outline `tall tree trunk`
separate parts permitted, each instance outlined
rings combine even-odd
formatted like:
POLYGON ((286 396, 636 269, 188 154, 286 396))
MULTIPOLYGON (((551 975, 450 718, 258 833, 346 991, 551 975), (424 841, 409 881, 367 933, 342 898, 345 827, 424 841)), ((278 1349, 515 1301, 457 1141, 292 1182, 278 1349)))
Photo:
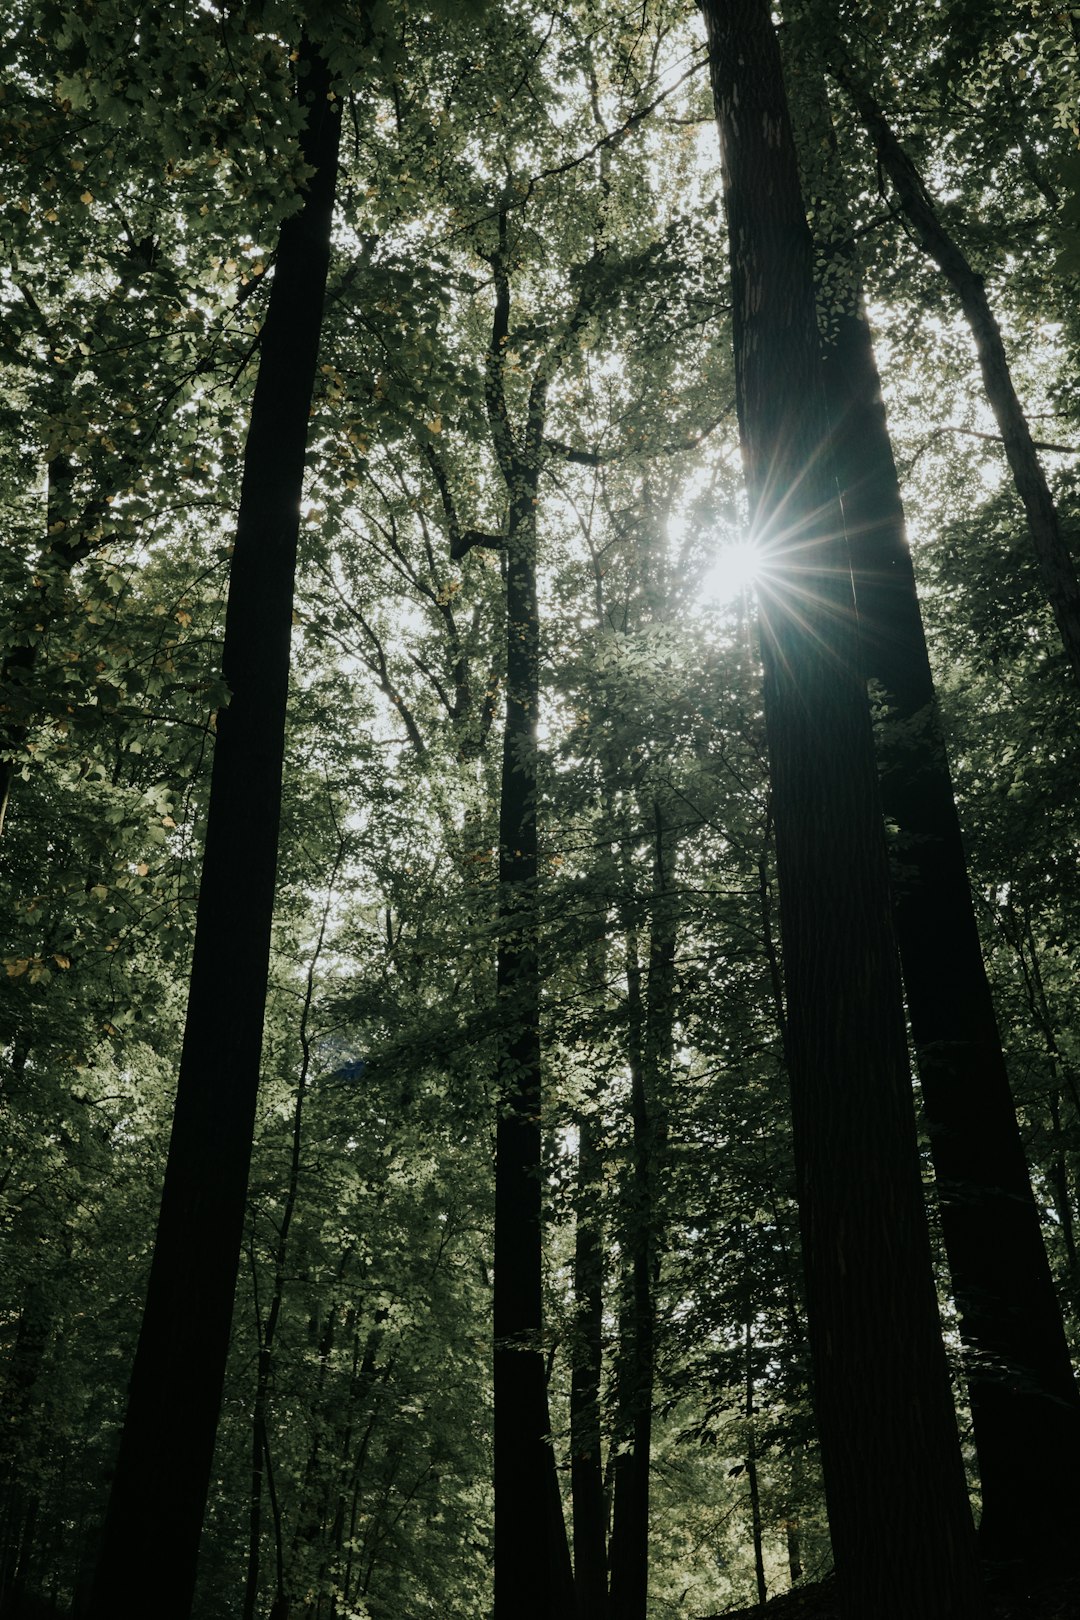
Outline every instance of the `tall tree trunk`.
POLYGON ((631 863, 627 854, 631 830, 625 829, 623 848, 623 922, 627 992, 627 1055, 631 1086, 631 1169, 623 1188, 618 1371, 618 1444, 613 1463, 610 1556, 610 1605, 613 1616, 642 1620, 647 1606, 649 1479, 653 1383, 652 1214, 652 1162, 649 1109, 644 1069, 645 1009, 631 863))
MULTIPOLYGON (((846 295, 840 307, 828 309, 823 359, 834 456, 854 576, 863 669, 885 687, 900 743, 886 743, 880 764, 883 809, 902 835, 904 872, 894 886, 894 917, 936 1177, 942 1229, 960 1322, 982 1492, 981 1542, 984 1556, 1003 1561, 1038 1559, 1051 1545, 1070 1546, 1080 1514, 1080 1479, 1074 1461, 1080 1442, 1080 1404, 1021 1139, 980 942, 920 611, 898 480, 852 242, 836 238, 821 245, 825 256, 840 267, 846 295)), ((814 122, 812 146, 821 152, 819 119, 828 120, 827 102, 814 122)), ((825 216, 840 222, 842 203, 830 196, 825 216)))
POLYGON ((306 39, 300 50, 300 91, 308 110, 301 150, 312 171, 301 210, 282 225, 247 442, 226 620, 223 671, 232 699, 219 718, 187 1017, 174 1121, 148 1294, 90 1610, 92 1620, 111 1620, 152 1610, 163 1620, 183 1620, 189 1612, 221 1398, 241 1240, 259 1072, 276 867, 296 547, 308 425, 328 264, 340 124, 325 62, 306 39))
POLYGON ((731 254, 737 394, 753 529, 771 570, 760 588, 766 719, 776 829, 796 1163, 818 1421, 842 1613, 851 1620, 966 1620, 983 1612, 983 1598, 938 1316, 919 1167, 898 963, 890 920, 888 873, 868 708, 861 674, 849 565, 831 465, 814 296, 812 245, 802 203, 776 38, 766 0, 705 0, 731 254))
POLYGON ((542 1161, 541 990, 537 930, 537 718, 540 692, 539 633, 536 579, 536 509, 548 376, 542 361, 532 383, 523 444, 514 441, 502 382, 509 333, 510 289, 504 254, 506 215, 500 219, 500 250, 491 257, 497 298, 488 360, 487 395, 492 434, 509 497, 509 523, 506 538, 506 705, 500 791, 497 987, 500 1017, 497 1081, 499 1110, 496 1133, 494 1351, 495 1620, 558 1620, 573 1613, 576 1598, 552 1444, 542 1337, 542 1161))
POLYGON ((653 805, 654 836, 648 979, 643 991, 628 860, 625 871, 628 1035, 632 1122, 632 1161, 625 1240, 629 1255, 629 1308, 624 1314, 624 1348, 620 1378, 624 1444, 615 1463, 611 1549, 611 1612, 622 1620, 645 1620, 648 1601, 650 1472, 655 1363, 655 1291, 658 1280, 660 1237, 657 1197, 665 1128, 664 1083, 670 1063, 673 1016, 674 963, 677 919, 669 889, 669 846, 659 803, 653 805))
POLYGON ((899 202, 923 251, 938 265, 959 302, 974 339, 986 395, 997 423, 1016 489, 1024 507, 1043 586, 1074 673, 1080 681, 1080 581, 1012 377, 1001 333, 987 297, 984 277, 974 269, 957 243, 945 230, 917 168, 898 141, 882 109, 864 82, 837 53, 830 65, 835 76, 847 92, 876 151, 879 164, 890 177, 899 202))
MULTIPOLYGON (((601 1205, 603 1164, 598 1116, 586 1106, 578 1115, 578 1158, 574 1271, 575 1327, 570 1399, 570 1432, 574 1570, 579 1620, 607 1620, 606 1510, 601 1440, 600 1407, 603 1348, 603 1242, 601 1205)), ((594 976, 603 982, 602 967, 594 976)))
POLYGON ((744 1338, 745 1374, 746 1463, 751 1505, 752 1532, 756 1585, 759 1605, 764 1605, 768 1599, 763 1552, 763 1533, 757 1460, 756 1438, 754 1428, 755 1405, 754 1400, 753 1337, 751 1305, 748 1299, 744 1338))
POLYGON ((540 981, 536 934, 536 722, 539 688, 535 523, 531 494, 517 500, 507 547, 507 711, 503 746, 500 820, 498 990, 500 1004, 499 1111, 496 1134, 494 1357, 495 1454, 496 1620, 556 1620, 572 1581, 552 1446, 542 1339, 542 1249, 540 981))

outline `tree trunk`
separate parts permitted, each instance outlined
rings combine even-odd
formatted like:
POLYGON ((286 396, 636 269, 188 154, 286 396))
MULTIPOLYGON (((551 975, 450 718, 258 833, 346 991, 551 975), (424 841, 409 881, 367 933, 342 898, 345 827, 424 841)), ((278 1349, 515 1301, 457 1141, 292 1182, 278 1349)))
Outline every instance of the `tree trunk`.
POLYGON ((510 286, 501 250, 506 230, 505 214, 500 221, 500 252, 492 256, 497 298, 488 363, 488 406, 493 438, 509 497, 509 523, 506 538, 506 706, 500 788, 497 990, 500 1017, 497 1083, 499 1112, 496 1133, 494 1340, 495 1620, 565 1620, 575 1606, 573 1578, 552 1444, 542 1337, 542 1163, 541 988, 537 933, 537 720, 540 685, 536 558, 536 507, 548 375, 542 361, 532 383, 523 446, 514 442, 502 383, 509 332, 510 286))
POLYGON ((767 1589, 763 1553, 763 1534, 757 1462, 756 1442, 753 1423, 755 1411, 754 1394, 752 1322, 748 1303, 744 1343, 745 1363, 746 1465, 751 1505, 752 1533, 758 1604, 763 1605, 767 1602, 767 1589))
POLYGON ((1080 579, 1059 522, 1058 514, 1013 382, 1001 333, 987 298, 984 277, 974 269, 961 249, 943 227, 918 170, 898 142, 880 105, 850 67, 837 58, 831 68, 849 95, 874 146, 880 166, 888 173, 899 201, 924 252, 938 265, 959 301, 974 340, 986 394, 998 426, 1016 490, 1024 506, 1043 586, 1074 673, 1080 681, 1080 579))
POLYGON ((242 1230, 259 1073, 277 851, 296 547, 308 425, 328 264, 340 123, 323 58, 304 40, 300 54, 300 92, 309 108, 301 149, 313 171, 300 211, 282 225, 248 436, 226 622, 223 673, 233 696, 219 718, 187 1018, 174 1122, 149 1288, 90 1611, 92 1620, 111 1620, 152 1610, 163 1620, 183 1620, 189 1613, 222 1391, 242 1230))
POLYGON ((731 254, 737 394, 752 523, 768 569, 760 587, 766 721, 776 829, 796 1162, 817 1412, 842 1613, 851 1620, 965 1620, 982 1612, 983 1600, 938 1316, 920 1177, 899 972, 891 926, 888 874, 868 707, 860 669, 849 565, 831 466, 814 295, 812 246, 802 204, 776 39, 765 0, 705 0, 731 254))
MULTIPOLYGON (((1080 1442, 1080 1411, 1065 1334, 1032 1192, 980 943, 906 532, 899 485, 852 243, 835 239, 822 245, 827 256, 847 269, 845 307, 828 309, 823 358, 835 464, 852 560, 864 672, 884 685, 900 743, 886 741, 881 762, 882 808, 901 831, 903 872, 894 885, 894 917, 936 1177, 942 1229, 958 1309, 982 1489, 981 1543, 985 1556, 1002 1561, 1036 1559, 1054 1545, 1071 1546, 1080 1509, 1080 1481, 1073 1462, 1080 1442)), ((835 197, 825 215, 840 218, 835 197)))
POLYGON ((499 1110, 496 1137, 494 1356, 495 1451, 496 1620, 555 1620, 572 1580, 552 1447, 542 1340, 541 1113, 540 982, 536 935, 537 832, 536 825, 536 721, 539 687, 535 520, 531 494, 518 499, 507 548, 507 711, 504 735, 500 821, 498 991, 500 1005, 499 1110))
POLYGON ((653 804, 654 846, 647 989, 643 991, 628 860, 625 872, 628 1036, 632 1121, 632 1165, 625 1241, 629 1256, 629 1308, 624 1314, 624 1348, 620 1381, 624 1445, 615 1464, 611 1548, 611 1611, 622 1620, 645 1620, 648 1603, 650 1471, 655 1363, 655 1293, 659 1271, 660 1225, 657 1204, 659 1168, 665 1137, 664 1083, 670 1064, 673 1018, 674 961, 677 921, 669 886, 667 837, 659 804, 653 804))
POLYGON ((603 1244, 601 1220, 602 1160, 597 1115, 585 1108, 578 1116, 578 1159, 574 1277, 576 1319, 570 1400, 571 1481, 573 1512, 573 1543, 575 1586, 580 1620, 607 1620, 606 1506, 604 1492, 600 1413, 603 1343, 603 1244))
POLYGON ((653 1172, 650 1111, 645 1072, 645 1013, 636 919, 633 915, 630 862, 624 858, 624 923, 626 956, 628 1064, 631 1084, 631 1167, 624 1189, 618 1393, 619 1442, 613 1470, 610 1557, 610 1611, 621 1620, 643 1620, 647 1608, 649 1487, 652 1411, 654 1330, 652 1287, 652 1214, 653 1172))

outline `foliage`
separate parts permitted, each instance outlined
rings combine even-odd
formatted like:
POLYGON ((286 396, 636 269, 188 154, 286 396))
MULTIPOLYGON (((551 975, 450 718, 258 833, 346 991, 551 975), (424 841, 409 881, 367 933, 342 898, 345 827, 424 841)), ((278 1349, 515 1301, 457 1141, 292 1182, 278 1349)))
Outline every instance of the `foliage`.
MULTIPOLYGON (((605 1235, 602 1430, 608 1478, 620 1446, 627 1265, 636 1230, 627 1197, 634 974, 672 1030, 652 1099, 657 1171, 652 1613, 711 1614, 755 1591, 746 1460, 759 1458, 770 1590, 787 1585, 796 1520, 807 1579, 829 1567, 800 1299, 767 779, 751 603, 701 604, 702 579, 742 522, 716 152, 697 19, 676 3, 358 7, 57 6, 25 0, 4 28, 3 448, 4 749, 15 774, 5 833, 0 1138, 4 1246, 0 1347, 13 1446, 0 1474, 0 1598, 30 1594, 71 1613, 90 1572, 148 1265, 179 1044, 215 722, 230 531, 272 245, 300 184, 291 76, 299 24, 324 40, 346 114, 346 156, 309 449, 272 983, 246 1245, 196 1611, 205 1620, 244 1613, 385 1619, 487 1614, 491 1555, 489 1333, 497 774, 504 561, 493 544, 508 521, 489 391, 499 216, 512 305, 497 364, 516 431, 537 375, 550 373, 540 481, 542 958, 545 976, 547 1335, 556 1457, 568 1502, 578 1124, 588 1114, 602 1144, 597 1217, 605 1235), (674 934, 672 977, 649 984, 650 945, 666 927, 674 934), (657 826, 672 852, 666 889, 656 879, 657 826), (744 1417, 747 1322, 755 1416, 744 1417), (266 1436, 252 1475, 254 1419, 266 1436)), ((1080 1125, 1080 1048, 1075 1027, 1079 768, 1068 680, 981 397, 972 354, 944 293, 883 199, 856 127, 835 96, 841 183, 855 213, 989 965, 1050 1251, 1075 1333, 1080 1283, 1073 1232, 1080 1125)), ((1074 548, 1077 523, 1077 47, 1066 10, 1046 4, 861 7, 788 7, 792 32, 828 21, 872 78, 994 296, 1021 378, 1074 548)))

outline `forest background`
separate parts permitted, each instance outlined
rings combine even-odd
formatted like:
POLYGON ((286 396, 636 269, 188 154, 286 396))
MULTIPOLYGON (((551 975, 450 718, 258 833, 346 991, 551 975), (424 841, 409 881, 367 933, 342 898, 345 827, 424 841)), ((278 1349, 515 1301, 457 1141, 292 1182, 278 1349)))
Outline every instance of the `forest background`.
MULTIPOLYGON (((5 1615, 86 1612, 146 1288, 181 1053, 215 740, 230 701, 220 654, 249 423, 270 293, 313 174, 303 91, 323 72, 341 131, 330 260, 307 438, 265 1033, 237 1292, 193 1611, 203 1618, 483 1615, 491 1611, 494 1138, 513 1112, 506 1086, 508 938, 534 949, 542 1067, 543 1325, 516 1359, 539 1365, 584 1614, 649 1615, 705 1615, 828 1573, 832 1562, 813 1407, 785 1051, 787 1018, 756 606, 793 587, 767 543, 748 553, 719 149, 703 19, 687 4, 306 7, 113 4, 22 5, 3 31, 4 711, 3 1279, 0 1292, 7 1448, 0 1469, 0 1601, 5 1615), (539 709, 512 733, 514 548, 534 533, 539 709), (516 770, 535 770, 536 877, 509 872, 499 822, 516 770), (524 926, 505 899, 516 882, 531 895, 524 926)), ((892 136, 998 319, 1067 549, 1077 524, 1076 280, 1080 270, 1078 14, 1056 4, 803 4, 785 8, 780 36, 817 262, 823 342, 865 285, 981 939, 1043 1236, 1070 1347, 1076 1334, 1078 788, 1075 688, 963 303, 890 163, 892 136)), ((944 1332, 970 1485, 979 1507, 974 1440, 924 1124, 921 1143, 944 1332)), ((919 738, 880 683, 870 689, 879 745, 902 759, 919 738)), ((219 989, 246 982, 241 906, 226 896, 219 989)), ((253 788, 241 808, 254 842, 275 835, 277 808, 253 788)), ((894 824, 890 860, 901 892, 915 857, 894 824)))

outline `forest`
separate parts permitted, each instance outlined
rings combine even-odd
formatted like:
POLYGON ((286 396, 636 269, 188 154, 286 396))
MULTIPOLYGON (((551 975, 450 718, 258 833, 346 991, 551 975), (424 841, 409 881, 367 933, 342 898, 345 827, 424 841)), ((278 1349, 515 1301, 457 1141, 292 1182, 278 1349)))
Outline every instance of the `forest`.
POLYGON ((15 0, 0 28, 0 488, 0 865, 4 892, 0 1027, 0 1616, 13 1620, 657 1620, 976 1620, 1080 1616, 1080 1023, 1080 391, 1080 8, 1055 0, 371 0, 15 0))

